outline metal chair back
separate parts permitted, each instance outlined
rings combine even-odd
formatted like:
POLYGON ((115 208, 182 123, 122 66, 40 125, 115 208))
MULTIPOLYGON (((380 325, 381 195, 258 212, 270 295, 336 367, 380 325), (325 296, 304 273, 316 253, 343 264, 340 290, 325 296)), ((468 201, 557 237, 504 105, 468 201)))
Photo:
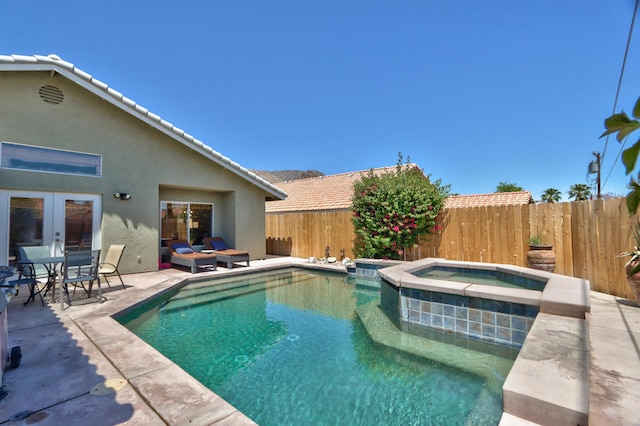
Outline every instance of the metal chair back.
MULTIPOLYGON (((18 247, 19 249, 19 261, 27 261, 31 259, 36 259, 47 258, 51 256, 49 247, 45 246, 22 246, 22 245, 18 247)), ((22 275, 37 279, 49 279, 49 270, 42 264, 22 264, 21 269, 22 275)))
POLYGON ((102 301, 102 296, 99 275, 99 264, 100 250, 89 250, 87 251, 65 251, 63 267, 62 269, 63 273, 62 282, 65 290, 68 296, 68 285, 81 286, 91 295, 91 289, 94 281, 97 281, 99 294, 99 300, 102 301), (89 282, 89 289, 84 288, 84 282, 89 282))

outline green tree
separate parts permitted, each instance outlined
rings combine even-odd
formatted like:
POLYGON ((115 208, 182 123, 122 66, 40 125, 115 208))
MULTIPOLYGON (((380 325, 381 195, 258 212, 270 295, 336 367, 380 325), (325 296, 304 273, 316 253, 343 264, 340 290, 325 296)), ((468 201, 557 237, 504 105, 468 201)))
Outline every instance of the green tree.
POLYGON ((543 193, 541 197, 542 201, 549 203, 554 203, 560 201, 562 197, 561 193, 558 189, 554 188, 547 188, 543 193))
POLYGON ((352 221, 355 230, 354 253, 356 257, 400 259, 404 249, 417 245, 421 238, 428 236, 434 229, 437 216, 444 204, 445 199, 449 193, 449 186, 442 186, 440 179, 434 182, 417 167, 410 167, 408 160, 406 166, 402 166, 402 156, 399 155, 398 168, 395 172, 375 176, 372 171, 354 184, 352 221))
POLYGON ((575 184, 571 185, 569 191, 568 190, 569 199, 574 199, 575 201, 579 201, 588 200, 591 194, 591 190, 589 186, 585 184, 575 184))
POLYGON ((516 192, 523 191, 523 188, 513 183, 501 182, 499 182, 496 188, 495 192, 499 193, 508 192, 516 192))
MULTIPOLYGON (((601 138, 610 134, 616 134, 616 139, 621 144, 631 133, 640 128, 640 98, 638 98, 632 111, 632 115, 634 119, 630 119, 624 111, 613 115, 605 119, 605 125, 606 131, 600 136, 601 138)), ((627 195, 626 202, 628 210, 630 214, 635 214, 640 203, 640 172, 637 179, 632 176, 628 186, 630 191, 627 195)), ((622 152, 622 161, 625 166, 626 174, 629 175, 635 169, 638 156, 640 152, 640 139, 633 144, 633 145, 622 152)))

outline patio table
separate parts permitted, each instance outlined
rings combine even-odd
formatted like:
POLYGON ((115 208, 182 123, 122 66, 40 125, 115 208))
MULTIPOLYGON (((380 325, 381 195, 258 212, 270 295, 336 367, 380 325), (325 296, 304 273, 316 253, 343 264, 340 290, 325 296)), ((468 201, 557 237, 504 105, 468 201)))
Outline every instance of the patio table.
POLYGON ((34 300, 36 295, 44 290, 45 295, 51 288, 52 292, 52 299, 55 300, 55 285, 57 277, 57 274, 59 267, 64 261, 64 256, 53 256, 49 257, 28 259, 18 261, 18 264, 23 265, 31 264, 32 265, 41 264, 46 268, 48 276, 44 288, 37 291, 36 290, 35 286, 31 286, 29 298, 25 301, 25 305, 34 300))

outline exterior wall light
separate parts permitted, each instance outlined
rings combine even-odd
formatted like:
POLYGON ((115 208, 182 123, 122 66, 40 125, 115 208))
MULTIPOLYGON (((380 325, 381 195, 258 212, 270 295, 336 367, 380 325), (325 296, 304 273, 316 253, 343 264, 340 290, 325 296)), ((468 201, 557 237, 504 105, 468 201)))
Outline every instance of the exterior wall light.
POLYGON ((116 192, 113 194, 114 198, 116 198, 122 200, 127 200, 131 199, 132 196, 130 194, 124 193, 116 192))

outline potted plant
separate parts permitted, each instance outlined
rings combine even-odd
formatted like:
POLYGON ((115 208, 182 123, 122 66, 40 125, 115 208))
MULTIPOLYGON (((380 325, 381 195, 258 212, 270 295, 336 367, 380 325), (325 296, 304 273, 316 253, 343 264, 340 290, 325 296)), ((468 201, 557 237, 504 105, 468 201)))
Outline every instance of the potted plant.
POLYGON ((544 243, 539 233, 530 237, 529 244, 529 249, 527 256, 528 267, 549 272, 553 272, 556 264, 556 255, 553 249, 553 245, 544 243))
POLYGON ((635 242, 633 249, 629 251, 621 253, 618 257, 627 257, 629 258, 625 265, 625 270, 627 275, 627 279, 633 292, 635 298, 636 304, 640 305, 640 223, 637 223, 632 226, 632 236, 635 242))

